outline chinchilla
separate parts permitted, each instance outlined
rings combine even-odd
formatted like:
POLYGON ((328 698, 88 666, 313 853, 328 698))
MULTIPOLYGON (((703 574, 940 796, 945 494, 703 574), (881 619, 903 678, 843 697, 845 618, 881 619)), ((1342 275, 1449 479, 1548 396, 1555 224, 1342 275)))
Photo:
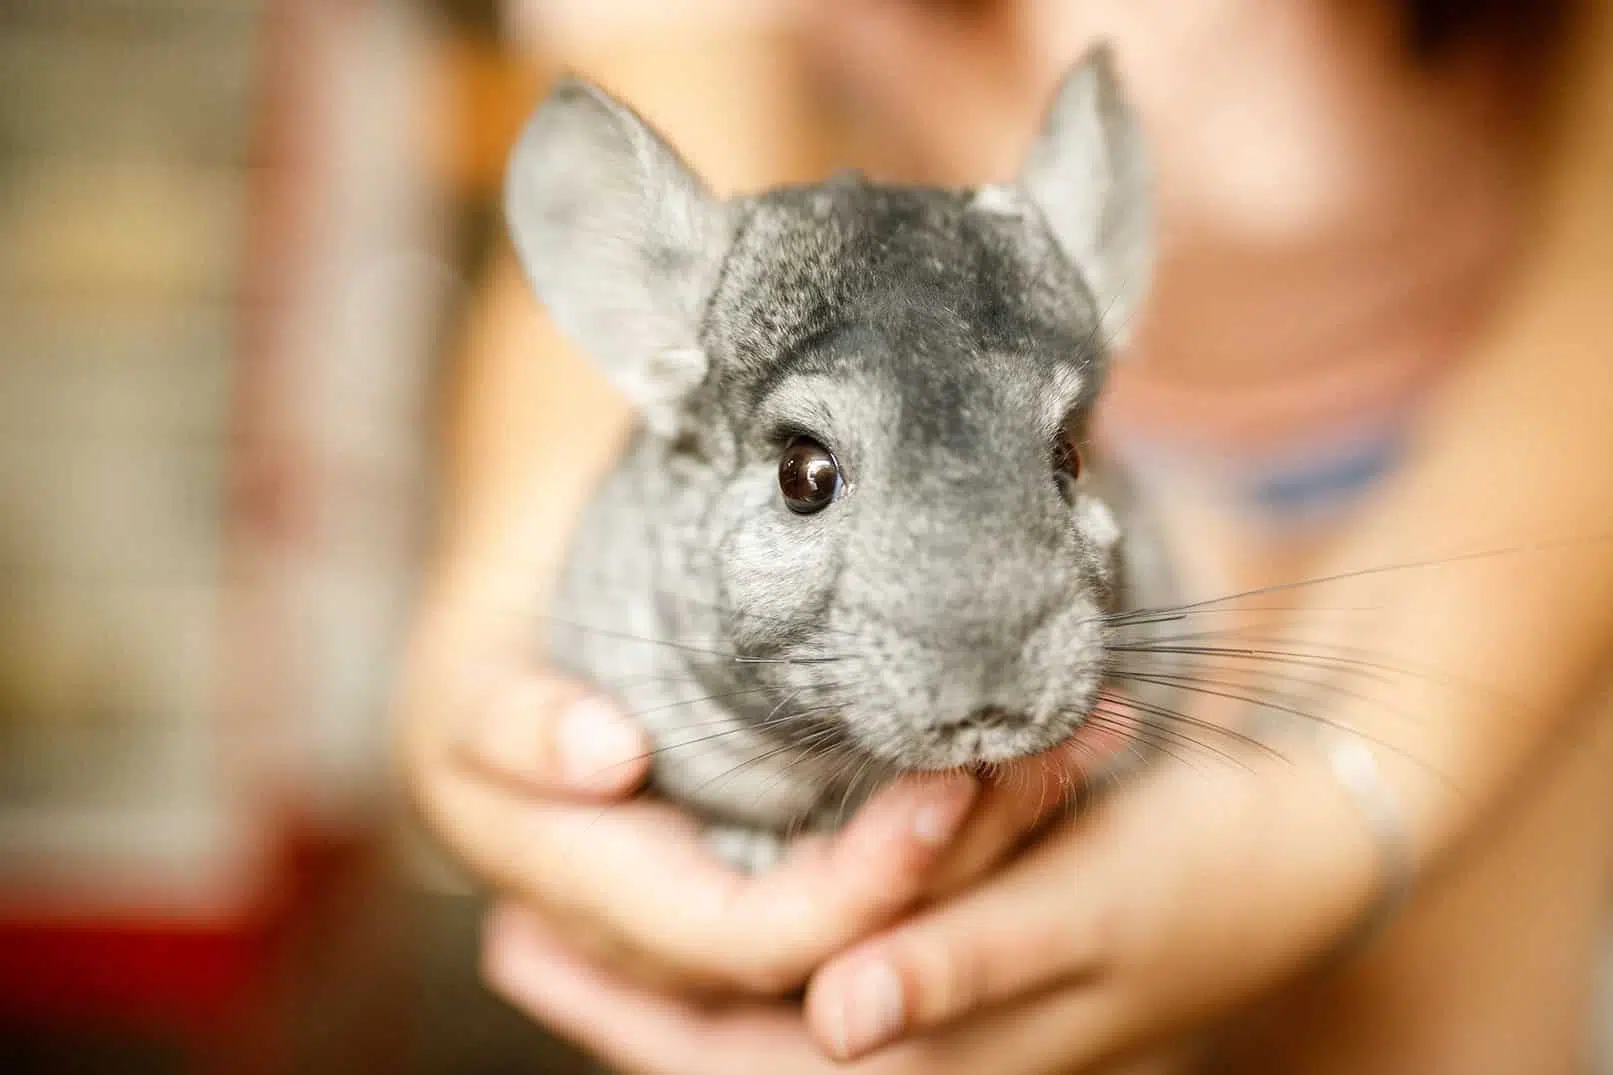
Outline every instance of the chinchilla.
POLYGON ((1051 750, 1093 720, 1107 665, 1105 618, 1164 602, 1172 583, 1142 506, 1117 467, 1086 443, 1110 357, 1146 292, 1153 261, 1152 182, 1144 143, 1105 46, 1095 47, 1064 76, 1015 180, 959 190, 886 185, 853 174, 731 198, 715 197, 666 141, 626 105, 578 78, 564 78, 530 120, 511 159, 505 207, 512 240, 535 294, 561 331, 605 370, 642 416, 632 442, 581 518, 548 620, 554 663, 627 698, 656 743, 653 789, 708 818, 716 848, 738 866, 765 868, 793 831, 836 825, 867 790, 896 773, 986 766, 1051 750))

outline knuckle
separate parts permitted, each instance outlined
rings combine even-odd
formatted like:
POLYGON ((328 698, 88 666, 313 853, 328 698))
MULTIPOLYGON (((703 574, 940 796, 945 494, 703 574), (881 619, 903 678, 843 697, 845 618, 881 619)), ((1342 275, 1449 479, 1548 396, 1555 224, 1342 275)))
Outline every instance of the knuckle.
POLYGON ((732 969, 731 975, 735 985, 749 993, 765 996, 781 996, 792 992, 803 984, 805 976, 799 969, 785 962, 756 960, 746 962, 732 969))
POLYGON ((891 1069, 892 1075, 933 1075, 933 1073, 958 1070, 957 1046, 953 1043, 933 1037, 910 1039, 900 1046, 899 1058, 891 1069))
POLYGON ((1063 938, 1061 946, 1072 962, 1087 970, 1099 971, 1111 969, 1136 955, 1135 914, 1128 903, 1095 892, 1089 898, 1086 914, 1070 917, 1067 936, 1063 938))
POLYGON ((733 911, 700 922, 693 934, 706 939, 689 951, 685 962, 724 987, 753 995, 776 996, 788 993, 804 981, 806 973, 795 954, 805 946, 799 936, 788 935, 782 930, 769 929, 766 921, 754 921, 745 912, 743 899, 723 900, 733 911))
POLYGON ((988 961, 982 958, 976 946, 936 943, 929 946, 928 951, 896 954, 892 961, 899 977, 905 981, 913 996, 914 1015, 920 1022, 932 1023, 972 1009, 989 998, 991 973, 988 961))

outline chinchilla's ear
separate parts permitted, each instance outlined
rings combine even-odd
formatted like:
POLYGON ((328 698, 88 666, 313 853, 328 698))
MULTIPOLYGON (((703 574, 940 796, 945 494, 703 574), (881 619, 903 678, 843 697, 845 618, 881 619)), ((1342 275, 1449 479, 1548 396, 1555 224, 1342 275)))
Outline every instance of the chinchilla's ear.
POLYGON ((1110 46, 1100 43, 1089 50, 1063 77, 1019 176, 1019 185, 1039 207, 1060 246, 1091 285, 1106 338, 1124 344, 1132 320, 1148 290, 1154 263, 1154 207, 1152 171, 1139 123, 1121 88, 1110 46))
POLYGON ((729 236, 724 204, 710 193, 677 153, 630 108, 588 82, 569 76, 562 79, 530 120, 513 152, 506 179, 505 210, 513 244, 533 289, 561 331, 597 362, 637 406, 651 430, 670 434, 683 398, 704 379, 708 365, 696 339, 700 311, 714 284, 729 236))

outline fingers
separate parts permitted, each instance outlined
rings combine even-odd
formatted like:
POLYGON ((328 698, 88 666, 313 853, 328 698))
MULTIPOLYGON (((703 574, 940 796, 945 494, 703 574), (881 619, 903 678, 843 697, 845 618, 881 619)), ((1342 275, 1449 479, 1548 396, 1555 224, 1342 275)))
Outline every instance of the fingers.
POLYGON ((882 926, 916 902, 930 886, 930 876, 966 819, 978 795, 978 783, 961 774, 900 780, 876 793, 837 836, 806 841, 796 846, 776 869, 737 883, 710 903, 692 908, 686 926, 706 936, 726 935, 734 945, 767 957, 751 964, 746 973, 751 987, 780 992, 798 987, 823 959, 882 926))
POLYGON ((1079 899, 1076 889, 1078 851, 1063 841, 1034 849, 985 886, 830 962, 810 983, 807 1002, 807 1023, 828 1054, 842 1060, 858 1058, 896 1039, 943 1026, 967 1014, 1048 987, 1072 975, 1095 970, 1108 949, 1112 909, 1106 890, 1079 899))
POLYGON ((734 872, 710 854, 692 817, 650 801, 614 802, 640 783, 649 766, 643 735, 573 682, 528 671, 511 650, 487 647, 462 666, 446 667, 443 647, 406 737, 412 791, 439 838, 482 879, 570 922, 594 941, 590 949, 639 955, 651 978, 686 982, 693 988, 775 993, 797 988, 827 956, 882 927, 922 895, 928 876, 971 808, 977 785, 966 777, 908 780, 875 794, 838 837, 807 840, 774 870, 753 879, 734 872))
POLYGON ((590 920, 601 930, 697 986, 775 994, 794 989, 828 956, 885 925, 920 896, 946 844, 966 816, 975 793, 974 782, 964 777, 901 781, 873 797, 840 835, 805 841, 772 870, 752 878, 730 870, 710 853, 694 820, 669 806, 643 800, 602 806, 522 798, 485 782, 462 780, 446 784, 437 799, 446 829, 458 835, 458 848, 476 870, 498 885, 563 915, 590 920))
POLYGON ((641 784, 650 770, 648 738, 638 726, 592 690, 535 662, 530 642, 510 636, 504 619, 490 623, 485 611, 438 610, 424 616, 411 641, 397 707, 400 759, 407 785, 428 816, 435 819, 442 786, 455 780, 491 778, 528 795, 610 798, 625 795, 641 784))
POLYGON ((506 1000, 627 1075, 846 1075, 979 1075, 983 1073, 1087 1070, 1079 1065, 1106 1057, 1091 1031, 1106 1019, 1105 997, 1075 989, 988 1014, 972 1024, 904 1043, 852 1064, 837 1062, 817 1050, 793 1006, 744 1003, 723 1008, 697 1005, 614 978, 579 958, 557 931, 536 918, 508 907, 490 916, 484 933, 483 973, 490 986, 506 1000))
POLYGON ((487 974, 512 1001, 629 1071, 658 1075, 768 1071, 773 1075, 803 1075, 851 1070, 869 1075, 947 1075, 952 1072, 1077 1070, 1180 1034, 1304 965, 1358 910, 1369 868, 1357 824, 1328 785, 1297 771, 1267 771, 1253 784, 1234 774, 1171 769, 1084 822, 1066 826, 990 884, 831 961, 809 987, 804 1025, 790 1009, 748 1003, 725 1008, 698 1006, 617 980, 585 964, 539 920, 517 929, 495 921, 488 935, 487 974))
POLYGON ((540 917, 511 905, 490 913, 483 934, 483 976, 492 989, 514 1005, 591 1051, 617 1071, 663 1075, 750 1075, 763 1069, 781 1075, 777 1064, 763 1064, 763 1057, 777 1054, 790 1029, 787 1017, 759 1006, 749 1008, 755 1018, 726 1020, 614 978, 578 958, 540 917), (719 1024, 729 1027, 723 1049, 714 1048, 719 1024))
POLYGON ((615 797, 631 791, 644 781, 650 767, 650 743, 646 733, 604 699, 590 694, 582 686, 559 677, 534 675, 518 679, 493 691, 479 713, 471 714, 458 740, 460 757, 494 776, 536 793, 615 797))
POLYGON ((992 778, 982 791, 981 799, 933 878, 928 895, 934 899, 954 895, 986 875, 1013 854, 1047 821, 1072 808, 1076 788, 1093 773, 1105 771, 1118 755, 1134 748, 1134 734, 1121 726, 1106 724, 1088 724, 1066 743, 1043 754, 1013 764, 992 778))
POLYGON ((986 884, 834 958, 814 976, 807 997, 807 1023, 825 1051, 841 1059, 860 1057, 890 1042, 954 1024, 966 1016, 1050 989, 1083 985, 1105 998, 1112 1017, 1093 1031, 1104 1042, 1188 1016, 1208 1005, 1231 1003, 1315 956, 1357 916, 1371 889, 1373 858, 1359 820, 1334 786, 1310 767, 1270 765, 1246 771, 1163 766, 1090 816, 1060 830, 986 884))

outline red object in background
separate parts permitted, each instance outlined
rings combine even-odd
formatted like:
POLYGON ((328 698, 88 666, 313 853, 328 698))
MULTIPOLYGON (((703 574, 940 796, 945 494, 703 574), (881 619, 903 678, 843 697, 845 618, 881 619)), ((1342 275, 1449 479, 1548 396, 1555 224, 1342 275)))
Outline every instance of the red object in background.
POLYGON ((93 1021, 110 1025, 155 1026, 170 1024, 188 1037, 194 1029, 227 1025, 263 966, 270 961, 277 929, 269 918, 210 925, 191 923, 180 927, 147 921, 32 920, 0 923, 0 948, 6 955, 0 966, 0 997, 9 1016, 24 1022, 93 1021))
MULTIPOLYGON (((364 842, 340 844, 317 832, 288 833, 283 852, 251 904, 220 920, 59 917, 10 909, 0 920, 0 1015, 14 1024, 67 1036, 91 1031, 101 1040, 126 1035, 132 1040, 167 1043, 185 1057, 190 1070, 211 1075, 271 1075, 304 1069, 297 1063, 296 1006, 289 1000, 301 977, 331 970, 317 963, 329 947, 322 939, 356 913, 352 894, 362 897, 372 876, 373 855, 364 842)), ((398 1052, 407 1044, 398 1018, 381 1018, 358 1030, 365 1071, 403 1070, 398 1052)))
POLYGON ((333 894, 362 867, 362 849, 320 845, 318 836, 289 838, 267 884, 251 904, 220 920, 63 916, 11 907, 0 919, 0 1011, 12 1023, 71 1036, 76 1031, 167 1042, 187 1056, 196 1071, 267 1074, 295 1070, 287 1027, 279 1021, 286 1008, 277 994, 295 974, 292 956, 302 935, 316 928, 317 919, 333 909, 333 894))

